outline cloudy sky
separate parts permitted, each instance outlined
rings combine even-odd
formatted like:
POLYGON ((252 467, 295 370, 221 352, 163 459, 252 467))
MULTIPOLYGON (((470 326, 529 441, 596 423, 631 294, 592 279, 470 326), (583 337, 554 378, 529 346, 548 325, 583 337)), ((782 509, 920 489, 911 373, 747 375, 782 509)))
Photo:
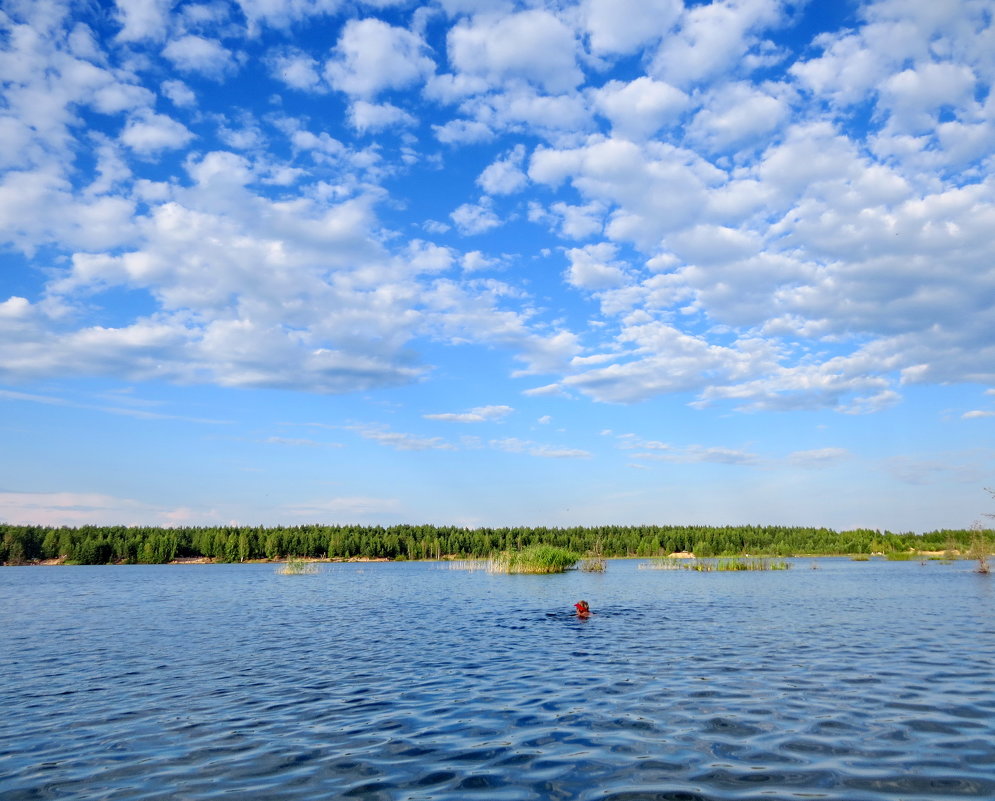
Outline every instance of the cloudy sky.
POLYGON ((991 508, 995 449, 995 28, 991 0, 885 0, 865 3, 764 0, 212 0, 4 0, 0 23, 0 521, 52 524, 395 523, 566 525, 616 523, 799 524, 915 530, 968 526, 991 508))

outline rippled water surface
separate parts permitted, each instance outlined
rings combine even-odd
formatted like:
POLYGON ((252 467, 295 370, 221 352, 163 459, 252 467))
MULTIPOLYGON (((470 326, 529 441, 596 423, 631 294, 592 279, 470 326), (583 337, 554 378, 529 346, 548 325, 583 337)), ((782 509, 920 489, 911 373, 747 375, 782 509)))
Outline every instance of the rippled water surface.
POLYGON ((797 560, 789 572, 707 573, 640 570, 634 561, 612 561, 607 573, 533 577, 449 570, 432 563, 336 564, 312 576, 279 576, 271 565, 0 568, 0 796, 6 801, 29 799, 584 799, 695 801, 701 799, 995 799, 995 577, 974 575, 969 564, 828 560, 797 560), (580 621, 567 613, 576 599, 587 598, 597 615, 580 621))

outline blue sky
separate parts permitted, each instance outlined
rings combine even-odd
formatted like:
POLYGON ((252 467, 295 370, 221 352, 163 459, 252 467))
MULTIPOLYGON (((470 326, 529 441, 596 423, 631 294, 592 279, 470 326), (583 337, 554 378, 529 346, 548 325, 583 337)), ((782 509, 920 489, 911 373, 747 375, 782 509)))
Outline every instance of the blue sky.
POLYGON ((214 2, 7 0, 0 15, 0 521, 45 524, 161 524, 429 523, 466 525, 795 524, 916 530, 967 526, 989 511, 995 449, 995 161, 995 24, 988 0, 839 3, 649 0, 398 0, 218 0, 214 2))

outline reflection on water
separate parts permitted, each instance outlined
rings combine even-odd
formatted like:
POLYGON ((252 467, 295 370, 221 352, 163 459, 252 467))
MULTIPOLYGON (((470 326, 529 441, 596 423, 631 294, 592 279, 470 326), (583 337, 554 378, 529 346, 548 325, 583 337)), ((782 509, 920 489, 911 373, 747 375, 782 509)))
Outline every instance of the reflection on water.
POLYGON ((316 799, 609 799, 619 801, 726 799, 989 799, 995 796, 995 634, 992 577, 976 576, 967 562, 953 565, 822 560, 814 572, 807 559, 784 573, 708 573, 637 570, 634 562, 612 561, 606 574, 515 576, 445 570, 433 564, 329 565, 317 576, 279 576, 270 565, 22 568, 0 569, 0 693, 0 796, 4 799, 316 799), (579 597, 589 600, 595 615, 585 621, 569 614, 579 597))

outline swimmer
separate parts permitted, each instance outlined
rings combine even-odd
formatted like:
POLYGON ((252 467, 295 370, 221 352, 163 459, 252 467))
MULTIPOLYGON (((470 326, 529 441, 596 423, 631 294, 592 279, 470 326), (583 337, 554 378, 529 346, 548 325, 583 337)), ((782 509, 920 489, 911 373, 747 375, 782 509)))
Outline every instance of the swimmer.
POLYGON ((574 604, 577 611, 576 613, 579 618, 586 618, 592 615, 588 602, 584 600, 581 600, 574 604))

